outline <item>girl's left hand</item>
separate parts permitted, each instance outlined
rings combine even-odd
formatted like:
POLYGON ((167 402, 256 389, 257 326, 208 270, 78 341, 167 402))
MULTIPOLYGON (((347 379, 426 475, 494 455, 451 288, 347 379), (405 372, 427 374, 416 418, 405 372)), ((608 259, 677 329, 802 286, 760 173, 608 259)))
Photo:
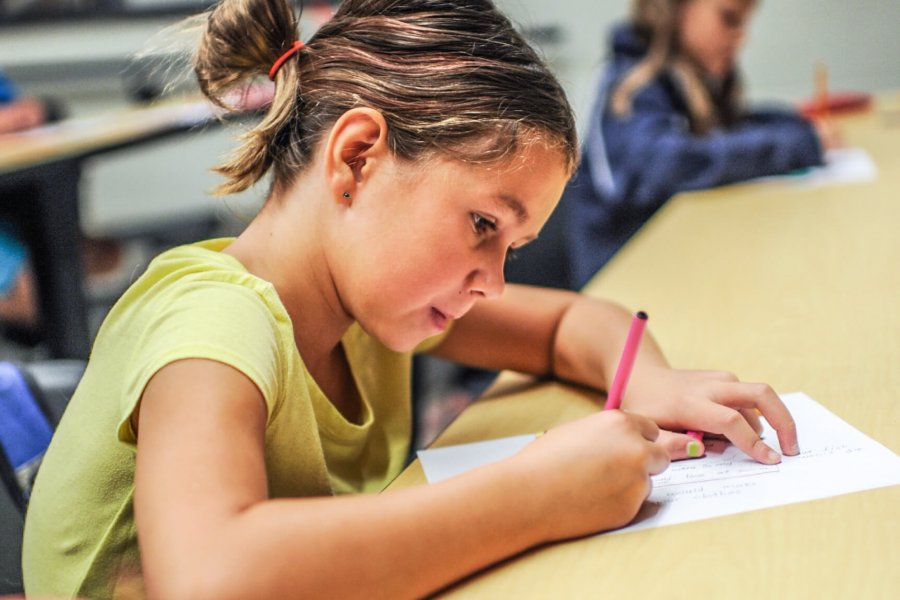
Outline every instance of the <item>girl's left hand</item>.
POLYGON ((623 409, 650 417, 662 428, 670 431, 661 433, 659 441, 666 448, 673 459, 687 458, 693 454, 689 445, 693 438, 677 431, 694 430, 723 436, 758 462, 772 464, 780 462, 782 456, 760 439, 761 427, 759 419, 760 413, 776 431, 781 448, 786 455, 799 454, 796 426, 789 412, 776 393, 766 384, 740 382, 736 376, 727 372, 674 370, 666 367, 645 365, 641 370, 634 372, 622 405, 623 409))

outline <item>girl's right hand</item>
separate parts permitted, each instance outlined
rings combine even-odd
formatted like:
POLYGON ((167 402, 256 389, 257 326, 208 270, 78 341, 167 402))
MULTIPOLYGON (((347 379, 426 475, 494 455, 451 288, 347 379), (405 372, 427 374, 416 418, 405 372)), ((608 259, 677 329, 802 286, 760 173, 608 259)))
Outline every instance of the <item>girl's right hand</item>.
POLYGON ((648 418, 616 410, 601 412, 550 430, 525 448, 513 458, 523 470, 524 476, 531 482, 529 494, 537 501, 538 526, 543 529, 544 541, 554 541, 588 534, 624 526, 634 518, 651 489, 650 475, 661 473, 669 466, 670 458, 665 449, 655 442, 659 434, 658 426, 648 418))

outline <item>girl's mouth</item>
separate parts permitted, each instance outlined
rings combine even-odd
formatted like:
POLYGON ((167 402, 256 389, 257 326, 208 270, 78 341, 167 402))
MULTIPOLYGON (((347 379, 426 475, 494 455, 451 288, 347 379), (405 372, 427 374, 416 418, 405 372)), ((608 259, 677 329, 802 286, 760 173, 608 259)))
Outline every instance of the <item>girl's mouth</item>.
POLYGON ((435 307, 431 307, 431 319, 434 326, 440 331, 444 331, 447 327, 450 321, 449 317, 435 307))

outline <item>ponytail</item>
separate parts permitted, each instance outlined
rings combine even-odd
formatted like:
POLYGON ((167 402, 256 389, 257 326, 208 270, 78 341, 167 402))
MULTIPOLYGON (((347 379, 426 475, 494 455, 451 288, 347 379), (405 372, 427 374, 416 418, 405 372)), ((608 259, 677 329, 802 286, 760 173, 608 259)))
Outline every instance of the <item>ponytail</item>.
MULTIPOLYGON (((225 0, 210 11, 206 27, 194 61, 194 69, 201 90, 214 104, 230 110, 237 108, 229 103, 235 92, 248 85, 261 76, 267 76, 272 66, 298 39, 298 20, 290 4, 285 0, 225 0)), ((296 93, 299 77, 298 58, 295 54, 292 60, 286 60, 274 75, 277 83, 273 100, 262 120, 240 136, 241 143, 237 150, 215 170, 226 177, 226 181, 215 190, 219 195, 244 191, 264 176, 273 164, 272 147, 276 136, 295 111, 296 93)))

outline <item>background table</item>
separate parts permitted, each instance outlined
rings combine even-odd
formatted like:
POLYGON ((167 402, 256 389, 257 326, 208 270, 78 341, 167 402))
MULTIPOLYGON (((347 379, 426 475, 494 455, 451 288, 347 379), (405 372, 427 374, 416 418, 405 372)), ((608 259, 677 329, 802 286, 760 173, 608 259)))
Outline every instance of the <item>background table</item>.
MULTIPOLYGON (((153 105, 134 107, 92 117, 75 118, 13 134, 0 135, 0 217, 14 223, 19 229, 30 252, 36 276, 39 307, 39 335, 53 358, 87 358, 91 344, 86 303, 82 289, 83 271, 80 246, 79 189, 82 162, 89 157, 195 130, 199 127, 216 122, 216 113, 208 102, 196 96, 166 100, 153 105)), ((252 88, 241 101, 249 111, 265 104, 272 95, 268 88, 252 88)))
MULTIPOLYGON (((649 312, 649 326, 675 367, 729 369, 745 380, 768 381, 778 392, 804 391, 845 420, 893 450, 900 453, 900 129, 895 120, 900 94, 881 97, 877 109, 840 120, 848 144, 868 150, 880 170, 876 182, 808 188, 789 182, 759 182, 682 195, 669 202, 587 286, 585 292, 649 312)), ((900 590, 900 486, 615 536, 596 536, 536 549, 490 568, 447 590, 447 595, 467 597, 752 598, 896 598, 900 590)), ((535 383, 507 376, 488 396, 469 406, 436 442, 434 447, 531 432, 589 414, 600 407, 591 393, 554 383, 535 383)), ((425 482, 416 461, 388 488, 396 489, 425 482)))

